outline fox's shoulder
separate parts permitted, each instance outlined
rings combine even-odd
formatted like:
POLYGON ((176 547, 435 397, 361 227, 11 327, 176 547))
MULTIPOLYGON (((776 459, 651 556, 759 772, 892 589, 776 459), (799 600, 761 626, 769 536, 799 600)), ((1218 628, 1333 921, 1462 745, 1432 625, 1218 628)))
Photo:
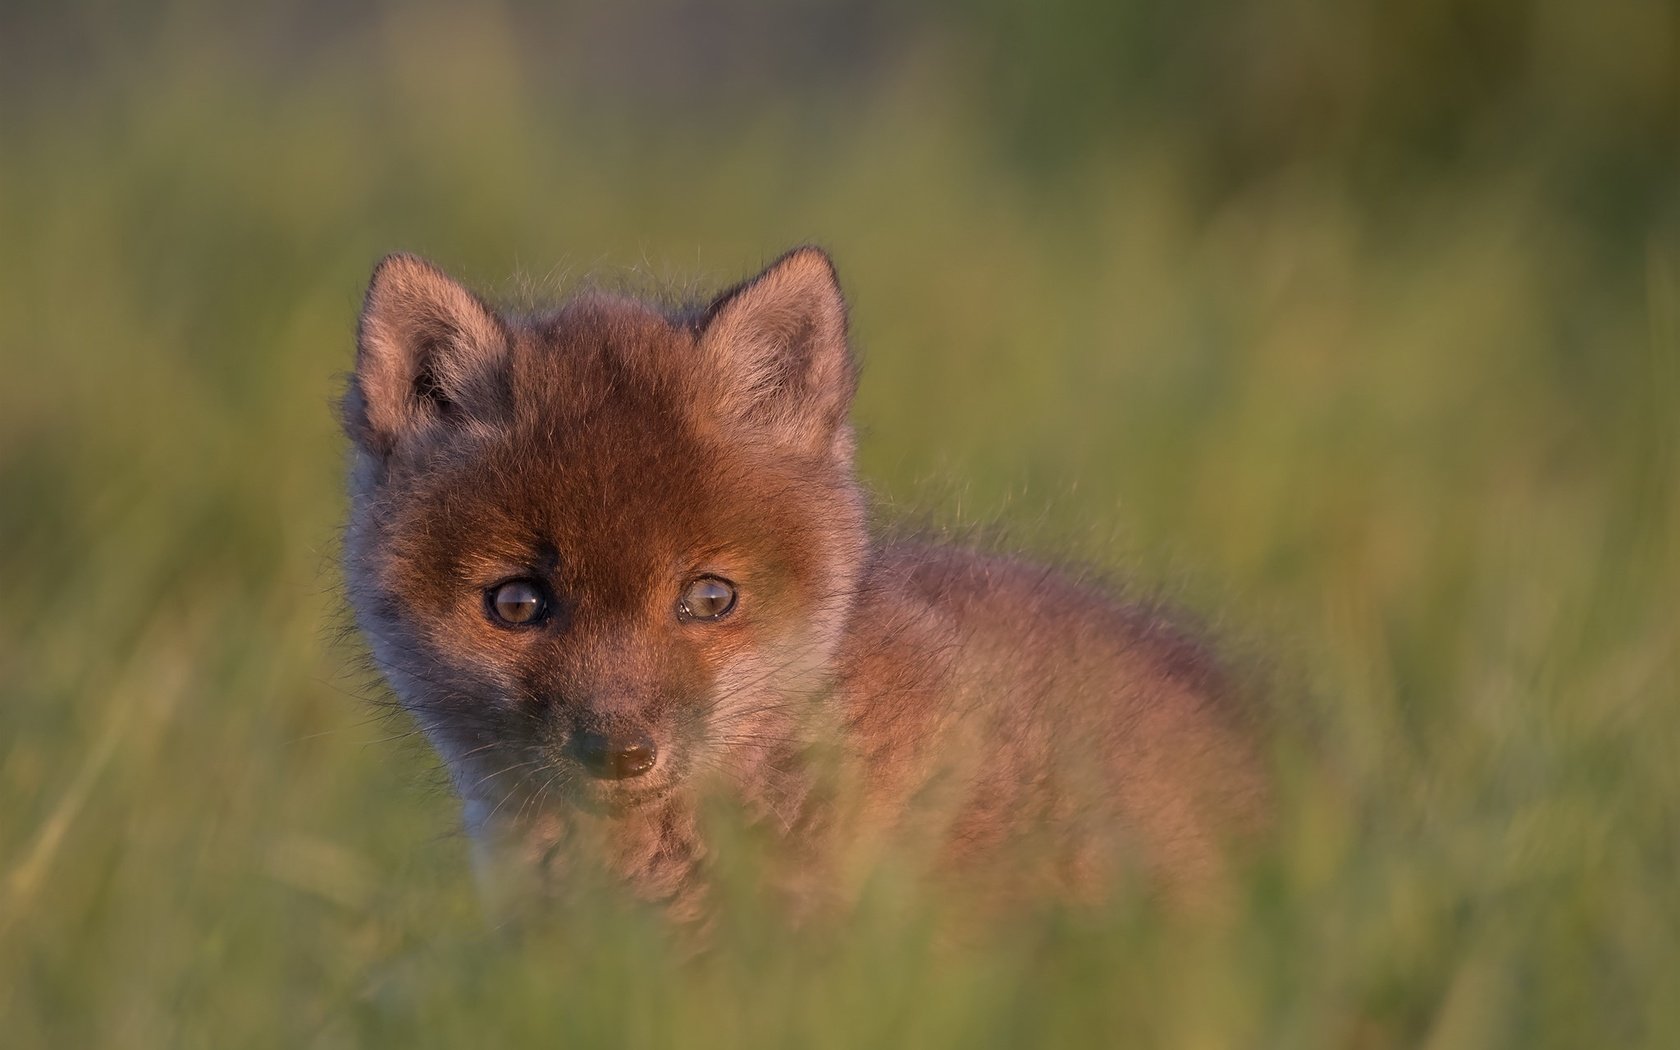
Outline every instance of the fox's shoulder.
POLYGON ((1130 594, 1124 584, 1088 569, 963 546, 915 540, 882 544, 871 567, 884 586, 898 587, 964 621, 999 622, 1016 635, 1045 624, 1066 631, 1090 630, 1128 636, 1151 636, 1186 630, 1173 627, 1174 618, 1159 601, 1130 594))

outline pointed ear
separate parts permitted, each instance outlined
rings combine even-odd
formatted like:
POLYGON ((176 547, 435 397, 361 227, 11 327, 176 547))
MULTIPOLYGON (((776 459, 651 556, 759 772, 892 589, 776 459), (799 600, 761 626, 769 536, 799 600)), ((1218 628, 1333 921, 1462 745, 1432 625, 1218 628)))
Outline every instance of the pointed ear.
POLYGON ((832 262, 821 249, 801 246, 783 255, 757 276, 721 294, 703 316, 699 347, 715 383, 712 417, 733 431, 757 434, 782 447, 814 455, 850 458, 851 437, 847 419, 856 385, 856 367, 847 343, 846 307, 832 262))
POLYGON ((390 254, 374 270, 359 321, 355 372, 344 402, 344 423, 351 437, 365 450, 383 458, 405 439, 439 425, 488 420, 504 397, 509 336, 501 319, 483 301, 428 262, 411 254, 390 254))

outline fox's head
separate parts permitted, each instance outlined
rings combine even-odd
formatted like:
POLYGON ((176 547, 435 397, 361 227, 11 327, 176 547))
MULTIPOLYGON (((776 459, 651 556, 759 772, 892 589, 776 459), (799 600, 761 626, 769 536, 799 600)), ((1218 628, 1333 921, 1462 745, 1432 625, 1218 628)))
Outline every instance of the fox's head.
POLYGON ((548 313, 516 317, 498 312, 433 266, 408 254, 387 257, 373 274, 360 321, 355 369, 342 409, 355 454, 345 562, 352 603, 381 670, 446 761, 468 801, 515 810, 551 799, 612 808, 660 797, 709 770, 731 771, 758 758, 794 706, 824 691, 866 551, 863 499, 853 477, 849 410, 856 379, 837 276, 823 251, 803 247, 701 308, 668 311, 619 297, 589 294, 548 313))

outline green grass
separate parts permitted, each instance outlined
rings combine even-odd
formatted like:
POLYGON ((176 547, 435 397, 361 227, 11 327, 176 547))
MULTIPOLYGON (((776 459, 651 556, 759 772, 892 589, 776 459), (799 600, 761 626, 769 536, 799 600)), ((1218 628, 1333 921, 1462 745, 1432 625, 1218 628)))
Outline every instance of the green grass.
MULTIPOLYGON (((511 19, 430 15, 381 20, 277 71, 247 57, 248 40, 179 20, 77 75, 41 73, 8 96, 0 152, 0 1036, 6 1046, 506 1045, 859 1046, 1676 1046, 1680 1032, 1680 248, 1675 177, 1633 215, 1596 206, 1627 184, 1591 182, 1587 201, 1559 190, 1547 158, 1603 159, 1581 113, 1469 159, 1373 183, 1332 143, 1213 192, 1190 118, 1170 107, 1042 165, 1020 164, 966 91, 961 50, 933 47, 824 103, 767 98, 720 115, 612 104, 576 90, 540 90, 511 19), (707 962, 682 964, 654 924, 605 898, 580 899, 522 937, 487 929, 473 894, 454 809, 432 757, 381 711, 340 613, 334 557, 344 451, 331 416, 363 282, 383 251, 417 249, 500 297, 531 302, 589 277, 634 286, 732 281, 788 245, 811 238, 838 256, 865 365, 862 468, 887 506, 960 522, 1000 522, 1030 547, 1094 558, 1172 590, 1278 669, 1283 807, 1275 842, 1227 922, 1192 923, 1120 901, 1109 915, 1030 920, 976 946, 941 944, 917 901, 883 882, 838 938, 795 939, 740 895, 707 962)), ((1571 90, 1608 74, 1543 53, 1529 96, 1618 101, 1571 90)))

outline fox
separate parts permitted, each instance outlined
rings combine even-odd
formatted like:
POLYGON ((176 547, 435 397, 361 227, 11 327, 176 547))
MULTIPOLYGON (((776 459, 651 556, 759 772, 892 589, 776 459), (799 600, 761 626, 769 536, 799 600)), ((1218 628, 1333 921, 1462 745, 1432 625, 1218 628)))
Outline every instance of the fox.
POLYGON ((447 768, 479 868, 553 886, 590 863, 680 919, 701 920, 719 848, 705 814, 721 798, 785 850, 788 892, 833 895, 847 857, 906 851, 932 877, 957 885, 1012 866, 1023 893, 1099 899, 1127 877, 1170 896, 1193 895, 1220 881, 1231 846, 1266 824, 1270 794, 1258 728, 1239 683, 1205 638, 1163 609, 1049 563, 878 525, 857 470, 851 410, 860 375, 837 269, 824 249, 803 245, 717 295, 675 305, 594 289, 536 311, 502 311, 425 259, 398 252, 376 265, 363 302, 341 418, 352 452, 343 559, 349 604, 377 669, 447 768))

